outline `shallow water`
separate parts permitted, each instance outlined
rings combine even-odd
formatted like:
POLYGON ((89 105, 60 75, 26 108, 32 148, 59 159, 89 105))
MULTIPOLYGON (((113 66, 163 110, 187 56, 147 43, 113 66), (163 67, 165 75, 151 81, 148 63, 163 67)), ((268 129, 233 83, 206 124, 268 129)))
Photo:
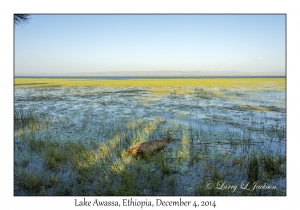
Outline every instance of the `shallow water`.
MULTIPOLYGON (((273 155, 285 155, 286 149, 286 126, 285 91, 265 91, 249 92, 245 89, 238 92, 231 90, 220 90, 225 94, 219 97, 215 96, 204 98, 194 93, 185 96, 173 94, 165 95, 156 95, 143 88, 114 88, 92 87, 59 87, 32 87, 30 88, 15 88, 15 109, 32 110, 36 113, 45 113, 51 118, 52 126, 48 130, 37 132, 37 136, 49 135, 57 141, 85 141, 104 142, 114 136, 113 130, 120 130, 121 134, 128 127, 128 123, 141 121, 150 122, 156 119, 167 122, 160 128, 148 133, 140 133, 149 138, 161 138, 166 135, 165 130, 170 130, 173 139, 164 150, 164 157, 172 169, 179 173, 181 182, 175 193, 180 195, 194 192, 194 185, 199 182, 199 175, 207 169, 200 163, 213 164, 216 169, 229 173, 233 173, 225 164, 234 158, 246 158, 245 154, 255 151, 259 153, 264 152, 273 155)), ((248 179, 244 173, 239 177, 236 173, 230 181, 248 179)), ((275 183, 285 186, 285 179, 281 178, 275 183)), ((132 134, 132 138, 136 138, 136 134, 132 134)), ((19 141, 17 136, 14 141, 19 141)))
MULTIPOLYGON (((87 126, 91 126, 100 121, 136 118, 147 120, 152 120, 156 118, 160 118, 169 122, 179 123, 187 128, 191 127, 199 132, 212 130, 217 133, 228 132, 240 133, 241 138, 245 130, 253 130, 251 137, 251 141, 258 142, 264 141, 263 137, 268 137, 268 135, 263 135, 259 130, 265 129, 278 126, 284 133, 285 129, 285 93, 273 91, 261 92, 261 91, 249 94, 239 93, 238 99, 232 100, 221 98, 204 99, 195 97, 195 95, 179 96, 157 96, 156 101, 152 101, 155 97, 143 89, 124 89, 92 87, 62 88, 39 88, 19 88, 15 89, 15 109, 22 108, 26 110, 34 109, 36 113, 46 113, 55 118, 69 119, 69 123, 80 126, 82 124, 82 120, 86 119, 87 126), (254 110, 244 105, 261 106, 264 104, 272 104, 271 110, 254 110)), ((277 140, 285 142, 285 135, 282 139, 277 140)), ((224 91, 231 94, 234 91, 224 91)), ((225 136, 222 140, 226 140, 225 136)))

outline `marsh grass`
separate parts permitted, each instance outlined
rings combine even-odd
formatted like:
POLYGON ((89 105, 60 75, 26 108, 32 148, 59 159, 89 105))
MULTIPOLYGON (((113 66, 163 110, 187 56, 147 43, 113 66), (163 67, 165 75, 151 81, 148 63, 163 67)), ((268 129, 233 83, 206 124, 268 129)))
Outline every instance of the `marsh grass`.
POLYGON ((22 190, 30 192, 31 195, 39 195, 40 191, 43 190, 46 183, 45 184, 44 176, 40 173, 39 173, 32 171, 27 172, 23 171, 20 174, 16 175, 15 176, 15 184, 17 187, 22 189, 22 190))
POLYGON ((230 190, 206 189, 207 182, 211 181, 215 183, 221 180, 234 184, 246 180, 253 181, 257 180, 272 183, 285 178, 285 168, 286 164, 285 151, 285 109, 283 103, 263 102, 264 98, 255 104, 256 97, 251 95, 251 91, 263 90, 273 88, 277 91, 282 91, 285 79, 186 79, 113 81, 93 80, 15 79, 16 91, 24 89, 30 91, 31 97, 16 94, 14 121, 15 140, 14 177, 14 185, 15 195, 122 195, 126 196, 147 195, 285 195, 285 184, 278 186, 279 191, 231 192, 230 190), (162 151, 152 154, 147 154, 142 157, 133 158, 127 154, 128 148, 138 143, 153 139, 160 139, 166 136, 167 130, 170 130, 172 139, 162 151), (28 108, 26 101, 36 105, 36 109, 28 108), (40 111, 42 106, 46 111, 40 111))
POLYGON ((259 177, 258 170, 259 172, 258 160, 256 156, 254 155, 253 154, 250 158, 250 161, 248 169, 248 181, 252 182, 253 183, 258 181, 259 177))
POLYGON ((25 130, 27 129, 35 131, 38 130, 43 129, 47 129, 50 123, 50 121, 49 116, 48 116, 45 114, 38 114, 33 111, 35 110, 25 110, 22 108, 18 109, 15 109, 14 112, 14 130, 16 131, 21 130, 25 130))
POLYGON ((50 147, 45 151, 45 155, 44 160, 45 158, 45 162, 50 168, 51 169, 57 169, 64 163, 68 160, 68 154, 63 150, 58 149, 55 147, 50 147))
POLYGON ((176 173, 176 171, 171 168, 170 165, 164 156, 163 152, 159 152, 161 153, 157 154, 154 161, 157 165, 161 172, 163 176, 168 175, 172 173, 176 173))
POLYGON ((253 88, 263 90, 267 89, 278 90, 285 90, 285 78, 213 78, 209 79, 205 78, 197 79, 143 79, 121 80, 105 80, 101 79, 95 80, 85 79, 81 79, 73 80, 75 79, 41 78, 15 78, 14 83, 17 87, 22 84, 38 86, 53 86, 78 87, 89 87, 94 86, 126 88, 152 88, 179 87, 199 87, 212 88, 216 87, 223 88, 234 88, 235 91, 240 88, 244 89, 246 87, 249 92, 253 88))
POLYGON ((285 172, 281 166, 285 164, 285 160, 282 156, 276 157, 272 157, 272 156, 268 154, 263 154, 260 159, 263 165, 263 167, 267 174, 269 178, 276 177, 280 177, 281 174, 282 176, 285 172))

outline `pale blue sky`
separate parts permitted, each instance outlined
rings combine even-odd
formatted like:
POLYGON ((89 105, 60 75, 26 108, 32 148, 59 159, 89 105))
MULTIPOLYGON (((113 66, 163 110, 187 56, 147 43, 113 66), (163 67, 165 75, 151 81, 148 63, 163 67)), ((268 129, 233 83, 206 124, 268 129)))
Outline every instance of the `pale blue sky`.
POLYGON ((72 75, 80 74, 86 72, 117 71, 158 71, 165 70, 188 71, 224 71, 285 73, 285 15, 32 15, 28 24, 15 27, 15 76, 72 75))

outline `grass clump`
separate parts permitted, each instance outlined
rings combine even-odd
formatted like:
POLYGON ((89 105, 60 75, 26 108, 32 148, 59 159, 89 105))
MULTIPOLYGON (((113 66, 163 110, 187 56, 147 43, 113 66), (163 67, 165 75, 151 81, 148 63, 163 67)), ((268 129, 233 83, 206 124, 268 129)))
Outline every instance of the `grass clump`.
POLYGON ((157 162, 158 166, 161 170, 163 175, 166 175, 174 172, 171 168, 167 163, 165 160, 160 160, 162 161, 157 162))
POLYGON ((68 159, 68 153, 62 149, 57 148, 52 146, 53 147, 48 148, 45 152, 45 161, 48 166, 52 169, 58 169, 61 165, 61 164, 65 163, 68 159))
POLYGON ((174 195, 174 193, 176 189, 176 179, 173 175, 168 181, 168 194, 170 195, 174 195))
POLYGON ((42 114, 36 113, 32 110, 16 109, 14 111, 14 130, 16 131, 21 130, 25 130, 27 129, 35 131, 39 129, 44 129, 48 127, 49 127, 49 118, 46 114, 42 114))
POLYGON ((46 145, 45 141, 40 139, 36 139, 34 135, 32 135, 28 141, 28 144, 31 151, 35 151, 38 152, 43 150, 46 146, 46 145))
POLYGON ((101 143, 99 147, 100 153, 99 155, 100 157, 103 161, 106 160, 107 156, 109 153, 109 147, 103 143, 101 143))
POLYGON ((45 181, 44 177, 41 173, 33 171, 26 171, 28 172, 23 171, 19 174, 15 175, 15 185, 18 187, 15 187, 15 191, 18 190, 22 189, 23 193, 27 194, 27 192, 31 195, 39 195, 40 191, 44 189, 45 181))
POLYGON ((254 155, 253 154, 250 158, 250 161, 248 169, 248 181, 250 181, 252 183, 256 182, 257 180, 258 182, 258 160, 256 156, 254 155))
POLYGON ((137 182, 138 178, 136 174, 130 170, 123 170, 125 171, 121 171, 119 175, 120 175, 120 181, 116 188, 115 189, 114 193, 115 195, 124 196, 135 196, 139 195, 139 186, 137 182))
POLYGON ((265 170, 270 178, 278 176, 284 174, 284 173, 281 169, 281 165, 284 164, 285 161, 284 160, 282 157, 278 157, 277 161, 274 157, 273 157, 270 155, 263 155, 261 159, 263 165, 265 170))
POLYGON ((208 89, 202 88, 196 88, 194 92, 194 95, 199 98, 206 99, 211 99, 215 97, 220 95, 220 93, 218 93, 218 94, 208 89))

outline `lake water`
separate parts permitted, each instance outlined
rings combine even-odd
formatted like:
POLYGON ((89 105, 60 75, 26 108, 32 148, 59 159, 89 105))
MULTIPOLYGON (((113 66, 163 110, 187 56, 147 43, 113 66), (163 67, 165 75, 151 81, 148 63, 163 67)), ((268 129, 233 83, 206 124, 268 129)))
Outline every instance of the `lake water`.
MULTIPOLYGON (((172 170, 177 171, 173 176, 181 182, 177 186, 175 195, 193 195, 195 191, 195 185, 202 180, 207 180, 208 166, 211 165, 231 183, 247 180, 247 170, 250 154, 254 154, 275 157, 286 157, 286 95, 284 91, 249 91, 245 89, 237 90, 213 88, 204 93, 190 86, 190 94, 182 95, 174 93, 163 95, 153 93, 146 88, 118 88, 94 87, 33 87, 15 88, 14 96, 15 110, 26 110, 31 111, 38 115, 43 114, 47 115, 51 125, 47 129, 36 132, 36 138, 43 138, 46 134, 56 141, 75 141, 105 143, 116 135, 117 130, 121 135, 129 130, 132 123, 131 139, 136 139, 138 134, 132 131, 138 128, 144 139, 156 139, 165 137, 166 131, 170 130, 173 140, 164 150, 164 157, 172 170), (147 131, 146 126, 155 121, 155 129, 147 131), (222 96, 214 96, 214 91, 218 91, 222 96), (245 159, 245 163, 239 163, 240 159, 245 159), (233 162, 237 162, 238 166, 233 166, 233 162)), ((285 175, 262 178, 285 190, 285 175)), ((153 165, 151 169, 154 173, 160 169, 153 165)), ((15 142, 21 141, 21 137, 15 136, 15 142)), ((121 77, 116 79, 126 80, 131 78, 121 77)))

